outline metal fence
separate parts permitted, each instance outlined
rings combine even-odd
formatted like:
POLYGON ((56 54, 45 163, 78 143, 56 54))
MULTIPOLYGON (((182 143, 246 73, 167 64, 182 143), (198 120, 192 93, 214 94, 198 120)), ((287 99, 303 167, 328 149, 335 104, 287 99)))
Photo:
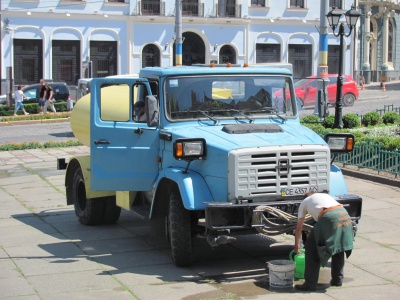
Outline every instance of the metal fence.
POLYGON ((396 150, 394 151, 383 150, 380 144, 374 142, 374 139, 368 139, 364 142, 360 142, 360 144, 355 146, 353 152, 345 154, 338 154, 335 159, 335 161, 343 163, 343 165, 352 165, 357 166, 360 168, 365 168, 374 170, 379 172, 383 172, 395 174, 396 179, 400 172, 400 167, 399 162, 400 152, 396 150))
POLYGON ((381 116, 387 112, 392 111, 394 111, 398 113, 399 115, 400 113, 400 107, 394 107, 394 105, 392 104, 388 105, 384 105, 384 108, 382 109, 376 109, 376 113, 377 111, 381 116))

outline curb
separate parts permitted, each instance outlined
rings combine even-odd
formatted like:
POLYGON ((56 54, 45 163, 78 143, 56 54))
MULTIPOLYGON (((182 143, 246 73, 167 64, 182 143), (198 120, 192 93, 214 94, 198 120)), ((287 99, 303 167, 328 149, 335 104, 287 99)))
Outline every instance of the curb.
POLYGON ((389 178, 376 174, 370 174, 363 172, 347 169, 343 167, 340 168, 344 175, 353 177, 366 180, 373 182, 387 185, 400 188, 400 179, 395 179, 389 178))

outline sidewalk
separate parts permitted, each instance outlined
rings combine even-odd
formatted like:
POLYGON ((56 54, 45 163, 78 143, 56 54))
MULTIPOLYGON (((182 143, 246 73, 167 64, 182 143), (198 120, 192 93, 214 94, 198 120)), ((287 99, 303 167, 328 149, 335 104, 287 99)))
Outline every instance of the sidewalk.
POLYGON ((288 254, 293 248, 293 237, 288 235, 272 237, 253 236, 239 236, 237 242, 212 249, 203 239, 196 239, 195 248, 196 264, 187 268, 177 268, 171 261, 169 250, 155 247, 150 241, 150 227, 148 222, 137 218, 129 212, 124 211, 119 222, 110 226, 83 226, 77 220, 72 206, 66 206, 64 182, 65 171, 56 170, 56 158, 88 154, 88 147, 78 147, 54 149, 35 149, 23 151, 0 152, 0 300, 23 299, 53 300, 66 299, 119 299, 162 300, 234 299, 238 300, 289 299, 295 295, 296 299, 346 300, 351 299, 396 299, 400 292, 400 241, 398 237, 398 229, 400 225, 400 189, 352 177, 347 177, 349 192, 363 197, 363 211, 353 253, 346 263, 344 284, 342 288, 326 287, 330 279, 330 267, 321 269, 318 291, 310 294, 298 292, 291 288, 281 289, 270 289, 266 262, 277 259, 288 259, 288 254))

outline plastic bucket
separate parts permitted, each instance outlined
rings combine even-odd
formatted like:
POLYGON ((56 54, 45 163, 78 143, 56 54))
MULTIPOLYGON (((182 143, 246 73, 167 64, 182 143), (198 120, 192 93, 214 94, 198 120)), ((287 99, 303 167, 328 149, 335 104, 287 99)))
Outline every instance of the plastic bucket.
POLYGON ((274 260, 269 262, 268 261, 269 277, 270 287, 279 288, 285 288, 293 286, 294 279, 294 275, 295 263, 289 260, 274 260))

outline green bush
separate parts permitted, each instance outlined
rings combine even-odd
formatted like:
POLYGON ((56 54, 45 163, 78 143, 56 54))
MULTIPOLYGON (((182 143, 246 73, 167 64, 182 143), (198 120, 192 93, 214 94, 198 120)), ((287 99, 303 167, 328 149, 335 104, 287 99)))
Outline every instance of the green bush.
POLYGON ((375 126, 381 123, 382 123, 382 119, 378 112, 368 112, 363 116, 362 123, 365 126, 375 126))
POLYGON ((330 115, 326 117, 322 123, 322 125, 326 128, 332 128, 334 127, 335 117, 334 115, 330 115))
POLYGON ((343 128, 347 128, 351 129, 352 128, 356 128, 361 126, 361 122, 357 114, 353 113, 347 113, 349 114, 345 114, 342 119, 343 121, 343 128))
POLYGON ((382 120, 384 124, 394 124, 400 119, 400 115, 396 112, 394 111, 391 111, 387 112, 383 115, 382 120))
POLYGON ((321 136, 323 136, 326 132, 325 126, 324 128, 321 124, 315 124, 305 123, 304 126, 305 126, 312 130, 321 136))
POLYGON ((391 151, 398 150, 400 149, 400 137, 395 138, 391 138, 386 136, 381 136, 383 137, 378 137, 374 139, 375 143, 380 143, 382 149, 391 151))
POLYGON ((320 124, 321 122, 318 116, 314 115, 309 115, 305 116, 300 120, 301 124, 320 124))

